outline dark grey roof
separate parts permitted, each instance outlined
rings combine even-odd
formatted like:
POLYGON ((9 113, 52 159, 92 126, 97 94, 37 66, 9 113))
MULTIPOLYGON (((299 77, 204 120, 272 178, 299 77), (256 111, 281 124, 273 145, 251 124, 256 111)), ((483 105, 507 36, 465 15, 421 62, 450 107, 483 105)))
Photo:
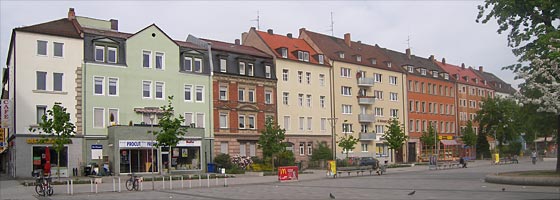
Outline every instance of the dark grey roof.
MULTIPOLYGON (((423 68, 427 70, 426 78, 435 78, 431 74, 432 71, 438 71, 438 73, 448 73, 432 61, 432 60, 414 55, 410 55, 410 57, 405 53, 403 53, 384 48, 385 52, 390 58, 396 66, 402 67, 407 66, 413 66, 415 71, 412 75, 422 76, 420 73, 419 68, 423 68)), ((436 79, 447 81, 454 81, 454 78, 449 74, 449 80, 445 80, 441 75, 436 79)), ((403 69, 404 73, 410 74, 407 69, 403 69)))

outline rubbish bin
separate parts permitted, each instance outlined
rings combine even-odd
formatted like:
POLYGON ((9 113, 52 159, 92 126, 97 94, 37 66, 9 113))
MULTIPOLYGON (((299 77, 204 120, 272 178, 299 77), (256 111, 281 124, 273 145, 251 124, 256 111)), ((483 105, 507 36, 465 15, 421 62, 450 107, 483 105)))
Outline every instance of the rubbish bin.
POLYGON ((213 163, 207 163, 207 172, 210 173, 214 173, 216 169, 216 165, 213 163))
POLYGON ((91 173, 92 168, 88 166, 84 167, 84 176, 88 176, 92 174, 91 173))

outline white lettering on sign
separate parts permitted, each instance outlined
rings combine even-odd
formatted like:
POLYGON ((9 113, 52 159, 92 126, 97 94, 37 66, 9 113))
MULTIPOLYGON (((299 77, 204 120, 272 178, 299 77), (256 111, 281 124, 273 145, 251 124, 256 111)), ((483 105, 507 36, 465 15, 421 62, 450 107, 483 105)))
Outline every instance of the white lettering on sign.
POLYGON ((11 115, 12 117, 11 108, 11 101, 7 99, 2 99, 0 102, 0 112, 1 110, 0 119, 0 123, 2 128, 10 128, 11 124, 11 115))
POLYGON ((181 147, 200 147, 201 145, 201 141, 199 140, 180 140, 176 146, 181 147))
POLYGON ((119 147, 122 148, 150 148, 157 144, 156 142, 147 140, 120 140, 119 143, 119 147))

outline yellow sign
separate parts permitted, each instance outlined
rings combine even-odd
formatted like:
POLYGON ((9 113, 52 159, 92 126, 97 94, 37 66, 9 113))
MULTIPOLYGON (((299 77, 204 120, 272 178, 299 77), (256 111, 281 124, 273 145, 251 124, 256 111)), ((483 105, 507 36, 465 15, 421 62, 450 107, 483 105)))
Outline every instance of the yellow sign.
POLYGON ((438 139, 443 140, 453 140, 453 136, 444 136, 440 135, 439 134, 438 139))
POLYGON ((497 154, 494 154, 495 160, 494 159, 495 164, 498 164, 500 161, 499 154, 495 153, 497 154))
MULTIPOLYGON (((34 138, 30 138, 25 141, 29 144, 54 144, 55 140, 51 138, 49 139, 44 139, 34 138)), ((73 141, 69 140, 68 144, 72 144, 72 142, 73 141)))
POLYGON ((329 160, 327 164, 328 164, 327 169, 327 175, 330 176, 335 176, 337 174, 336 165, 336 161, 332 160, 329 160))

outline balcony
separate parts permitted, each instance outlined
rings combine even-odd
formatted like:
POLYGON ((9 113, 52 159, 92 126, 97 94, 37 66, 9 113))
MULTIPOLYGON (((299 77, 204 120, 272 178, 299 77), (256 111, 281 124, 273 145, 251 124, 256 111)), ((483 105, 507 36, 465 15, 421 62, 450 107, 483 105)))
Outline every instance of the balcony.
POLYGON ((358 98, 358 103, 360 104, 371 105, 375 103, 375 98, 372 96, 360 96, 356 97, 358 98))
POLYGON ((358 86, 369 87, 375 86, 374 85, 374 79, 372 78, 358 78, 357 80, 358 86))
POLYGON ((365 122, 370 123, 375 121, 375 116, 372 114, 359 114, 359 122, 361 123, 365 122))
POLYGON ((363 140, 367 140, 371 141, 376 140, 376 133, 360 133, 359 135, 359 139, 363 141, 363 140))

